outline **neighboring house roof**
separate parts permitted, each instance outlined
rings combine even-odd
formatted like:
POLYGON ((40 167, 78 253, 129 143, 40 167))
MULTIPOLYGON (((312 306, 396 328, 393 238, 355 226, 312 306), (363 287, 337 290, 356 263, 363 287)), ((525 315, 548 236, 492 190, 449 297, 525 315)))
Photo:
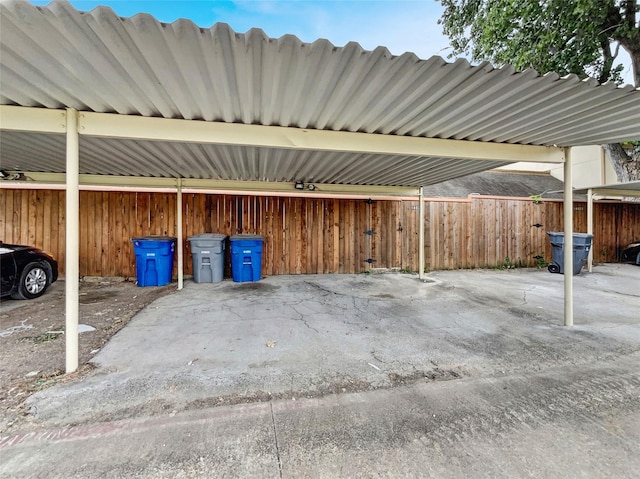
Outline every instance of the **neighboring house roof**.
POLYGON ((529 197, 533 195, 541 195, 545 198, 562 198, 563 182, 546 173, 509 173, 494 171, 487 171, 463 177, 424 187, 424 195, 428 197, 446 197, 457 198, 475 194, 492 196, 529 197), (546 193, 554 190, 556 193, 546 193))

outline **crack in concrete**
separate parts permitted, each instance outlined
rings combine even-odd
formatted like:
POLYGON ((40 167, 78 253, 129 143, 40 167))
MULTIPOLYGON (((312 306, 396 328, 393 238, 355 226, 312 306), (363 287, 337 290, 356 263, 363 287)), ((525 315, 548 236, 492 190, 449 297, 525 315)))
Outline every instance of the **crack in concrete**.
POLYGON ((377 354, 378 354, 375 350, 371 350, 370 352, 373 358, 377 361, 383 364, 386 364, 386 361, 383 360, 378 357, 377 354))
MULTIPOLYGON (((354 296, 352 296, 353 308, 354 309, 360 313, 360 315, 369 315, 369 312, 366 311, 361 308, 356 302, 358 298, 354 296)), ((365 305, 369 303, 369 302, 370 301, 365 299, 365 305)))
POLYGON ((330 295, 336 295, 345 296, 343 295, 345 294, 336 292, 324 287, 319 284, 307 281, 304 281, 304 283, 325 293, 325 296, 330 295))
POLYGON ((527 298, 527 292, 532 291, 536 289, 536 286, 533 286, 533 287, 526 289, 523 290, 523 303, 524 305, 528 305, 527 298))
POLYGON ((608 290, 603 290, 602 292, 606 293, 610 293, 619 295, 631 297, 636 298, 640 297, 640 295, 638 295, 630 293, 626 293, 618 291, 608 290))
POLYGON ((306 327, 314 331, 320 335, 320 331, 314 327, 313 327, 309 324, 307 319, 305 319, 305 315, 297 310, 295 306, 293 305, 289 305, 289 306, 295 313, 299 315, 299 318, 292 318, 297 321, 301 321, 306 327))

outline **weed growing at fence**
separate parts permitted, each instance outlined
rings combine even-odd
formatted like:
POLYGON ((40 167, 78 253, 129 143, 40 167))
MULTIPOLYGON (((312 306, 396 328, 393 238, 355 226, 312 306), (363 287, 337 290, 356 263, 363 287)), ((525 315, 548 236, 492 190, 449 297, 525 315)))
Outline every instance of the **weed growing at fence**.
POLYGON ((507 270, 525 267, 525 265, 521 259, 519 258, 515 263, 507 256, 506 255, 504 262, 500 263, 498 263, 495 267, 495 269, 500 270, 507 270))
POLYGON ((536 266, 538 269, 542 269, 546 268, 549 264, 543 257, 541 257, 536 259, 536 266))

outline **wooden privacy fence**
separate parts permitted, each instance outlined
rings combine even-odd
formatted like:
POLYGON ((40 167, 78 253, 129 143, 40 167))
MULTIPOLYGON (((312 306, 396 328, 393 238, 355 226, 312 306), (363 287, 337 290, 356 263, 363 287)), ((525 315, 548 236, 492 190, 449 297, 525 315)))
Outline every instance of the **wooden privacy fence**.
MULTIPOLYGON (((418 270, 418 201, 280 197, 197 194, 183 194, 185 274, 192 274, 191 254, 187 237, 201 233, 222 233, 228 235, 248 233, 264 235, 263 275, 323 273, 359 273, 375 268, 397 268, 414 271, 418 270)), ((552 254, 546 231, 562 231, 562 201, 544 201, 538 204, 530 199, 512 199, 472 196, 468 199, 428 199, 425 203, 425 267, 430 270, 498 266, 507 263, 536 266, 538 256, 548 261, 552 254)), ((85 276, 135 276, 135 258, 131 238, 146 235, 176 235, 176 195, 169 193, 106 192, 82 191, 80 195, 80 275, 85 276)), ((64 275, 64 237, 65 193, 59 190, 0 189, 0 235, 3 242, 35 245, 53 253, 58 259, 64 275)), ((599 262, 614 262, 618 260, 621 246, 640 238, 640 203, 599 202, 594 205, 594 261, 599 262)), ((586 232, 586 203, 576 202, 574 206, 574 231, 586 232)), ((228 247, 225 275, 230 276, 228 247)))

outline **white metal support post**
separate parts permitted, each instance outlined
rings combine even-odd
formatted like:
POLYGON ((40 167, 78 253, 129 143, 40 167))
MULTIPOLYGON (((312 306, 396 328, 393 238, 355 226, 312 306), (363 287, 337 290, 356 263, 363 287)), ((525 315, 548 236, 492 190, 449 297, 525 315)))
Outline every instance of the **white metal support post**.
POLYGON ((183 290, 184 274, 183 241, 183 217, 182 212, 183 208, 182 187, 182 178, 177 178, 177 189, 176 216, 177 242, 176 249, 177 247, 178 277, 178 290, 183 290))
POLYGON ((571 148, 567 147, 565 151, 564 176, 564 269, 564 326, 573 326, 573 199, 572 176, 571 148))
MULTIPOLYGON (((593 207, 593 190, 589 187, 587 197, 587 233, 593 236, 593 216, 594 212, 593 207)), ((589 250, 588 259, 588 272, 592 273, 593 259, 593 242, 589 250)))
POLYGON ((419 243, 418 247, 419 249, 418 253, 419 271, 419 279, 423 281, 424 275, 425 266, 424 249, 424 242, 425 234, 424 230, 425 226, 424 215, 424 194, 423 187, 419 187, 419 206, 418 210, 419 216, 419 243))
POLYGON ((79 346, 78 341, 79 297, 79 151, 78 112, 74 109, 67 109, 66 114, 66 208, 65 229, 66 233, 65 266, 65 303, 66 373, 72 373, 78 369, 79 346))

